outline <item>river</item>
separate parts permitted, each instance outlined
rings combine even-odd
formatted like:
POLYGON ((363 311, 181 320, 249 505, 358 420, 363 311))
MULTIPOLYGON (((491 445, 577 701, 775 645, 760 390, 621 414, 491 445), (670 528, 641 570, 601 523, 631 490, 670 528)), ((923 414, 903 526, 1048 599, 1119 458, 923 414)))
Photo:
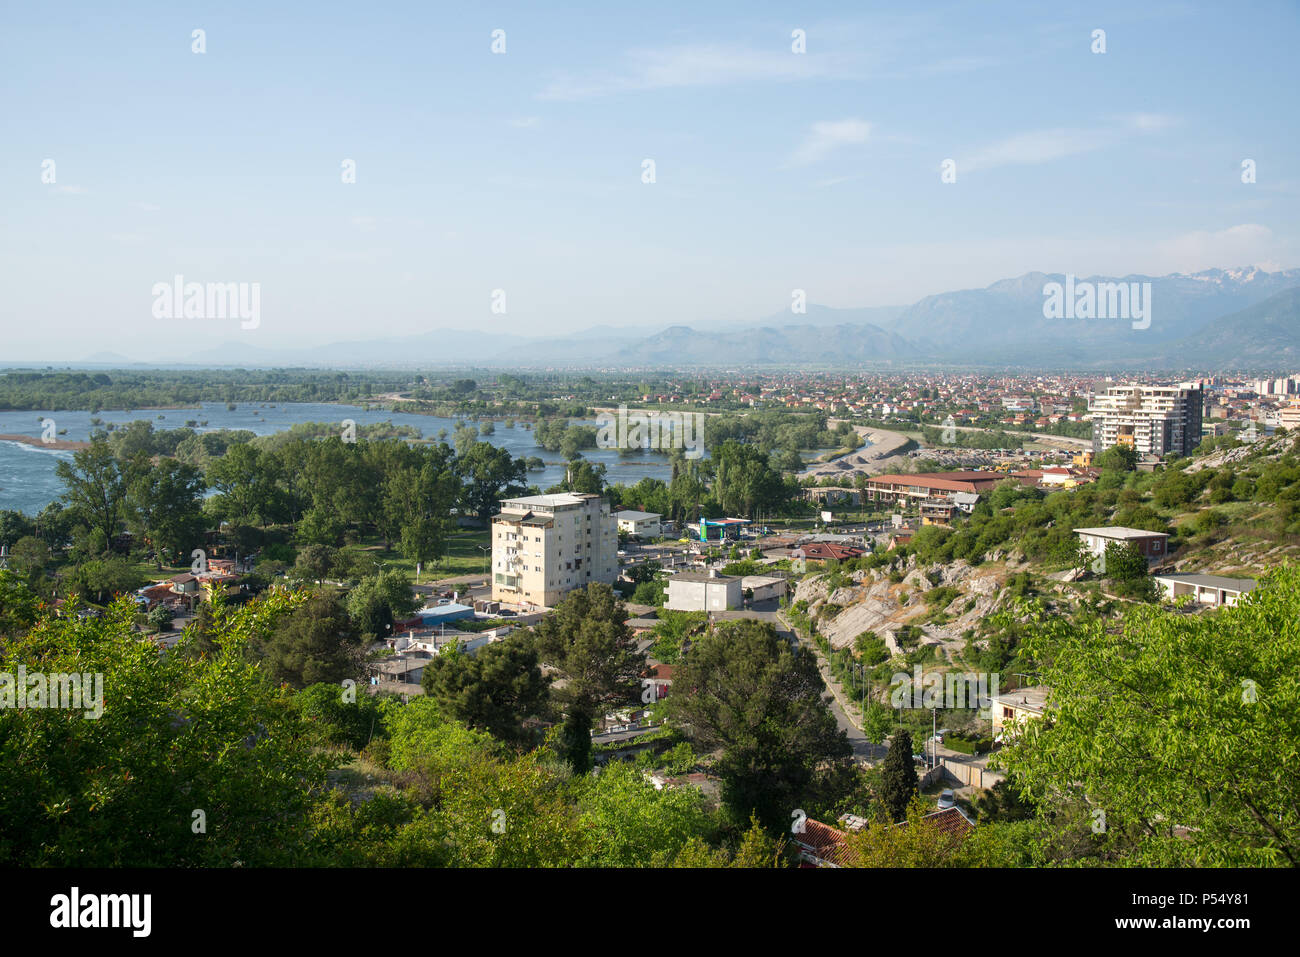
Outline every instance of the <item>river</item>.
MULTIPOLYGON (((449 444, 459 420, 329 403, 238 403, 233 411, 224 403, 210 402, 199 408, 110 411, 0 411, 0 434, 41 436, 43 419, 53 419, 58 439, 85 442, 96 427, 90 420, 121 424, 143 419, 151 421, 156 429, 184 428, 191 420, 198 433, 220 429, 245 429, 262 436, 284 431, 299 422, 337 422, 350 419, 359 425, 388 422, 416 427, 425 438, 433 439, 445 428, 449 444)), ((59 460, 71 461, 74 452, 0 439, 0 510, 15 509, 33 516, 62 493, 62 486, 54 472, 59 460)), ((495 433, 479 438, 518 457, 538 457, 547 463, 544 470, 528 474, 527 482, 543 489, 562 482, 565 468, 558 452, 543 451, 521 421, 508 429, 501 420, 494 423, 495 433)), ((592 449, 582 452, 587 460, 607 465, 607 481, 630 486, 646 476, 669 480, 668 456, 653 450, 622 458, 616 450, 592 449)), ((477 426, 478 421, 466 418, 466 423, 477 426)))

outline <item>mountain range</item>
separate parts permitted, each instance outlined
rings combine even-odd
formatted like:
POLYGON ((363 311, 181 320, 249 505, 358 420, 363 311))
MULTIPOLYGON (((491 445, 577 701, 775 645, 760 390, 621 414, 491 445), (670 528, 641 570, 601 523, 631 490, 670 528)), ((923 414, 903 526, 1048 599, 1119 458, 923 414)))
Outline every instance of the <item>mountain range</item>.
MULTIPOLYGON (((562 336, 511 338, 511 349, 485 348, 483 330, 444 330, 409 336, 335 343, 285 350, 259 350, 233 342, 190 355, 186 364, 204 366, 497 366, 702 367, 725 368, 748 366, 837 368, 912 365, 1070 369, 1118 369, 1125 368, 1234 370, 1291 368, 1300 360, 1300 268, 1271 272, 1252 268, 1214 269, 1191 274, 1069 277, 1035 272, 987 286, 928 296, 911 305, 839 309, 810 303, 806 313, 779 312, 751 323, 715 321, 661 328, 604 326, 562 336), (1147 313, 1124 318, 1054 318, 1046 305, 1053 282, 1080 297, 1091 283, 1100 304, 1117 305, 1115 284, 1124 284, 1147 313)), ((99 365, 124 358, 100 354, 85 361, 99 365)))

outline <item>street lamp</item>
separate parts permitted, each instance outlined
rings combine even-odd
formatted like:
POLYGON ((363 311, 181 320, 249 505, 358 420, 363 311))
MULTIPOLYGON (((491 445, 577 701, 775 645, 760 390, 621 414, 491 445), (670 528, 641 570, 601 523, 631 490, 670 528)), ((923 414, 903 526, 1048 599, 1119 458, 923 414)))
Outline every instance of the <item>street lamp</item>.
POLYGON ((478 545, 477 548, 484 553, 484 575, 487 576, 488 568, 487 570, 488 556, 491 550, 491 546, 478 545))

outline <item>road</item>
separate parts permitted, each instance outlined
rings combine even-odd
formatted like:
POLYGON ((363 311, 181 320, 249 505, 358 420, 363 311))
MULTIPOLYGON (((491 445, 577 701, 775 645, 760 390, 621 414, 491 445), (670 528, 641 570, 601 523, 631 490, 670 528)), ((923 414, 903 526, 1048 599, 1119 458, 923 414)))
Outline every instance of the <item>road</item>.
POLYGON ((852 748, 854 759, 860 762, 875 763, 883 759, 887 752, 887 748, 870 742, 862 731, 850 718, 843 703, 843 694, 820 650, 813 642, 802 637, 794 627, 778 612, 776 617, 785 630, 794 634, 802 647, 811 649, 815 656, 823 679, 832 696, 830 709, 838 727, 845 732, 852 748))

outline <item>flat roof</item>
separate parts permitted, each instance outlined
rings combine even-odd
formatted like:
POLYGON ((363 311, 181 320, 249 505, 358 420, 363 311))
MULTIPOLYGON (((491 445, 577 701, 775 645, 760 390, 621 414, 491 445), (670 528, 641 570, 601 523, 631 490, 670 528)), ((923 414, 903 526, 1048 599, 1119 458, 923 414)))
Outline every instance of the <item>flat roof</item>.
POLYGON ((623 520, 642 521, 661 518, 661 513, 654 513, 632 510, 624 510, 614 513, 616 519, 623 520))
POLYGON ((1120 539, 1126 539, 1156 537, 1168 538, 1169 534, 1165 533, 1126 527, 1101 527, 1099 528, 1080 528, 1072 530, 1076 534, 1084 534, 1107 538, 1120 539))
POLYGON ((740 577, 721 575, 713 576, 705 572, 682 572, 670 577, 667 581, 701 582, 699 581, 723 583, 740 581, 740 577))
POLYGON ((1038 712, 1042 712, 1045 708, 1047 699, 1052 689, 1045 686, 1031 686, 996 696, 993 700, 997 703, 1010 707, 1038 712))
POLYGON ((469 612, 473 613, 474 609, 470 606, 452 602, 444 605, 440 605, 423 608, 416 612, 416 616, 423 618, 432 617, 441 617, 449 614, 469 612))
POLYGON ((555 508, 559 507, 581 505, 592 499, 601 497, 591 493, 556 493, 554 494, 543 494, 502 500, 502 507, 513 506, 555 508))
POLYGON ((1246 578, 1234 578, 1204 574, 1175 574, 1154 575, 1158 580, 1164 580, 1173 582, 1232 591, 1247 592, 1255 588, 1257 580, 1246 578))

